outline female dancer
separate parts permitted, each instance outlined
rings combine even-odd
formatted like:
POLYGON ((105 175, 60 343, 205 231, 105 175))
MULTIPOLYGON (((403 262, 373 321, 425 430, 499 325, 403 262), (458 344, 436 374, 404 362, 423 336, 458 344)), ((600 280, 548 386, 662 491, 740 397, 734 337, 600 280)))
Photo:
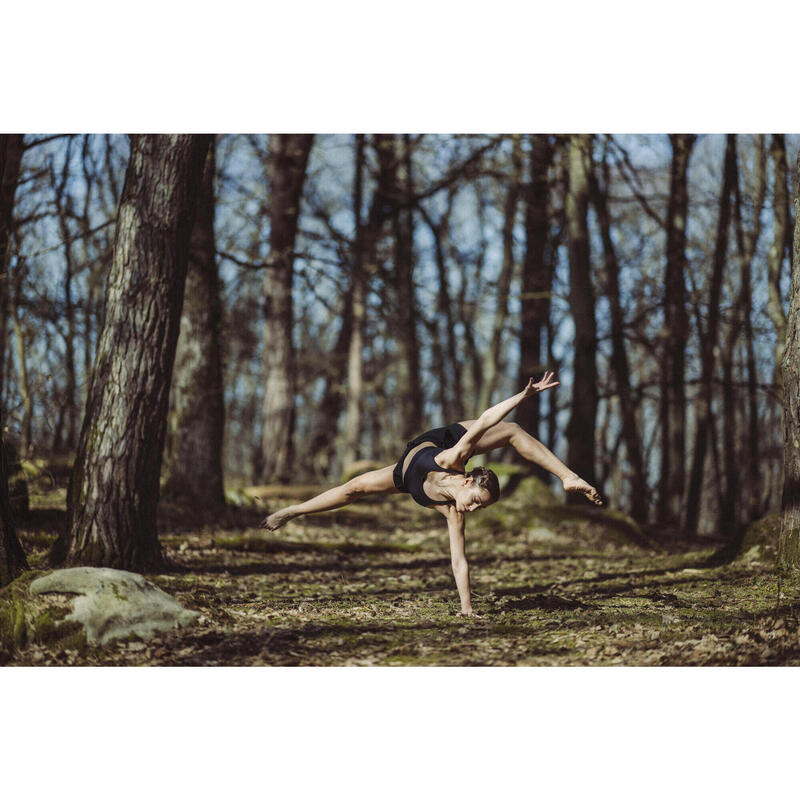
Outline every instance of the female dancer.
POLYGON ((466 474, 464 468, 471 456, 509 445, 525 458, 545 468, 560 478, 566 492, 580 492, 597 505, 603 504, 598 492, 565 465, 540 442, 515 423, 502 422, 503 418, 528 397, 560 384, 552 381, 554 373, 549 372, 536 384, 532 377, 524 390, 484 411, 477 420, 470 420, 427 431, 411 441, 396 464, 362 474, 305 502, 289 506, 270 515, 260 525, 274 531, 298 516, 339 508, 360 497, 371 494, 410 493, 418 504, 433 508, 446 518, 449 532, 452 567, 460 599, 462 615, 472 615, 469 569, 465 553, 465 525, 464 514, 489 505, 499 499, 498 477, 490 470, 478 466, 466 474))

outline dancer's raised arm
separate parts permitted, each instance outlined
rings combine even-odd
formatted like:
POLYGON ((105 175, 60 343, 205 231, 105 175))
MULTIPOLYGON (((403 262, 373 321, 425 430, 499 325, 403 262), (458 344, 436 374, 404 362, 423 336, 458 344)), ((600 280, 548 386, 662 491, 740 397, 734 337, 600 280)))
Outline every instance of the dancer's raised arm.
POLYGON ((437 458, 437 463, 444 467, 462 467, 469 457, 476 444, 484 433, 501 421, 526 398, 550 388, 557 386, 560 382, 552 382, 553 372, 546 373, 541 381, 535 383, 532 377, 524 390, 485 410, 453 447, 439 454, 437 458))

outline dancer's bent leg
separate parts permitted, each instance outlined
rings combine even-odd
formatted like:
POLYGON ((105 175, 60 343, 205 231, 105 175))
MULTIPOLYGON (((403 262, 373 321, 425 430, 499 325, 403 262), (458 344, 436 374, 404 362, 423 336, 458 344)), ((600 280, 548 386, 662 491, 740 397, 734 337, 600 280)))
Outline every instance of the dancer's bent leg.
MULTIPOLYGON (((590 501, 602 506, 602 499, 595 489, 561 461, 542 443, 524 430, 516 423, 500 422, 487 431, 477 443, 474 453, 481 454, 500 447, 511 446, 524 458, 537 464, 551 472, 561 480, 565 491, 584 493, 590 501)), ((466 421, 459 423, 468 428, 473 421, 466 421)))
POLYGON ((328 490, 302 503, 289 506, 270 515, 261 523, 261 527, 271 530, 276 530, 291 520, 302 515, 335 509, 348 504, 360 497, 370 494, 388 494, 397 492, 393 479, 394 464, 384 468, 359 475, 344 484, 328 490))

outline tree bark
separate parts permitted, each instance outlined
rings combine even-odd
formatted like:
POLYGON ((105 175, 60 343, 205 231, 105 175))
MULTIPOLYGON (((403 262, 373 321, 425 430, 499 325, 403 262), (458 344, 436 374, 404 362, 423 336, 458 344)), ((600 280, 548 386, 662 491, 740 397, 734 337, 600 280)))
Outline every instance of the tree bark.
POLYGON ((784 134, 772 134, 770 152, 773 168, 773 240, 768 253, 768 296, 767 311, 776 333, 775 356, 775 382, 780 396, 782 392, 782 384, 780 366, 786 339, 786 326, 787 322, 781 295, 781 276, 783 260, 787 249, 787 232, 789 224, 789 196, 787 186, 787 159, 784 134))
POLYGON ((673 152, 667 222, 667 243, 664 312, 664 345, 662 367, 661 423, 662 427, 662 457, 657 516, 660 523, 676 527, 680 525, 685 479, 686 437, 685 352, 688 335, 688 318, 685 299, 686 233, 688 206, 688 186, 687 175, 690 156, 696 137, 690 134, 670 135, 673 152))
MULTIPOLYGON (((521 294, 520 364, 517 384, 521 386, 525 385, 529 377, 542 375, 549 362, 541 356, 548 328, 553 276, 553 262, 545 257, 549 233, 549 221, 548 210, 550 191, 548 174, 554 153, 548 135, 531 135, 530 180, 526 195, 525 227, 526 231, 526 247, 522 270, 521 294)), ((527 432, 540 439, 540 399, 538 395, 534 395, 517 408, 515 420, 527 432)))
POLYGON ((10 245, 13 222, 14 199, 20 172, 23 149, 23 134, 0 134, 0 388, 5 386, 5 360, 6 356, 9 303, 9 280, 8 269, 10 254, 10 245))
POLYGON ((89 390, 88 400, 67 499, 67 525, 50 553, 53 563, 100 565, 145 572, 163 564, 156 523, 160 471, 166 430, 169 391, 180 323, 194 209, 211 136, 189 135, 136 135, 131 138, 131 152, 117 220, 113 259, 106 292, 106 311, 89 390))
POLYGON ((719 318, 719 310, 723 273, 727 257, 731 216, 731 198, 736 168, 735 135, 728 135, 726 145, 715 248, 713 257, 708 299, 708 324, 705 332, 698 330, 701 346, 701 383, 695 409, 696 421, 694 449, 687 494, 684 530, 689 537, 697 535, 706 453, 710 429, 714 424, 711 414, 719 318))
POLYGON ((170 423, 165 491, 178 500, 203 508, 222 508, 225 502, 221 459, 224 425, 224 412, 221 344, 222 308, 216 256, 214 227, 215 215, 214 181, 216 168, 215 146, 212 142, 206 158, 191 237, 183 307, 171 390, 173 406, 170 423))
MULTIPOLYGON (((0 397, 2 397, 5 380, 5 358, 9 303, 8 286, 8 267, 10 240, 12 231, 14 199, 19 178, 23 148, 23 134, 1 134, 0 139, 0 397)), ((5 411, 0 402, 0 586, 5 585, 28 567, 26 558, 16 533, 15 524, 9 500, 8 481, 8 466, 4 430, 5 411)))
MULTIPOLYGON (((589 175, 591 160, 592 137, 587 135, 572 135, 569 144, 569 185, 566 204, 570 274, 570 291, 569 300, 575 328, 573 367, 573 386, 571 416, 567 427, 568 449, 568 462, 571 468, 591 484, 595 484, 595 425, 597 409, 597 372, 595 356, 597 346, 594 293, 591 277, 590 249, 588 225, 589 175)), ((575 503, 575 494, 568 494, 568 502, 575 503)))
MULTIPOLYGON (((611 223, 605 194, 592 174, 592 196, 601 232, 605 261, 607 295, 610 307, 612 352, 611 365, 615 375, 616 389, 620 404, 622 434, 632 470, 631 493, 631 515, 639 523, 647 522, 648 502, 647 481, 640 436, 636 420, 636 409, 631 388, 629 363, 625 346, 624 327, 625 322, 619 287, 619 264, 611 233, 611 223)), ((609 185, 608 164, 604 157, 603 164, 606 192, 609 185)))
POLYGON ((292 297, 294 253, 300 203, 313 136, 308 134, 275 134, 270 136, 269 168, 271 189, 270 210, 270 246, 264 283, 264 304, 263 363, 265 388, 262 412, 261 467, 260 482, 285 482, 289 480, 293 459, 294 399, 296 390, 295 355, 292 339, 293 315, 292 297))
POLYGON ((782 497, 782 507, 783 517, 779 541, 779 565, 794 570, 800 568, 800 152, 796 164, 796 180, 794 202, 794 225, 789 313, 787 321, 787 338, 782 359, 784 423, 784 483, 782 497))

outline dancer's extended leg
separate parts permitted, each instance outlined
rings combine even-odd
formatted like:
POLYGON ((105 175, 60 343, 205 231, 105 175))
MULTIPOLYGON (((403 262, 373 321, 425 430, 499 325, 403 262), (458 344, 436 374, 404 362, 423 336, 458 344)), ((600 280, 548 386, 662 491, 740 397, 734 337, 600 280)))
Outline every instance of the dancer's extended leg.
POLYGON ((302 515, 335 509, 348 504, 358 498, 368 494, 388 494, 397 492, 392 476, 394 464, 381 469, 371 471, 355 477, 346 483, 328 490, 302 503, 289 506, 270 515, 261 523, 261 527, 271 530, 276 530, 292 519, 302 515))
MULTIPOLYGON (((474 453, 481 454, 500 447, 511 446, 524 458, 537 464, 554 474, 561 480, 565 491, 583 493, 590 500, 598 505, 603 505, 601 497, 595 489, 557 458, 545 445, 522 429, 517 423, 501 422, 487 431, 477 443, 474 453)), ((467 429, 474 420, 470 420, 459 423, 467 429)))

